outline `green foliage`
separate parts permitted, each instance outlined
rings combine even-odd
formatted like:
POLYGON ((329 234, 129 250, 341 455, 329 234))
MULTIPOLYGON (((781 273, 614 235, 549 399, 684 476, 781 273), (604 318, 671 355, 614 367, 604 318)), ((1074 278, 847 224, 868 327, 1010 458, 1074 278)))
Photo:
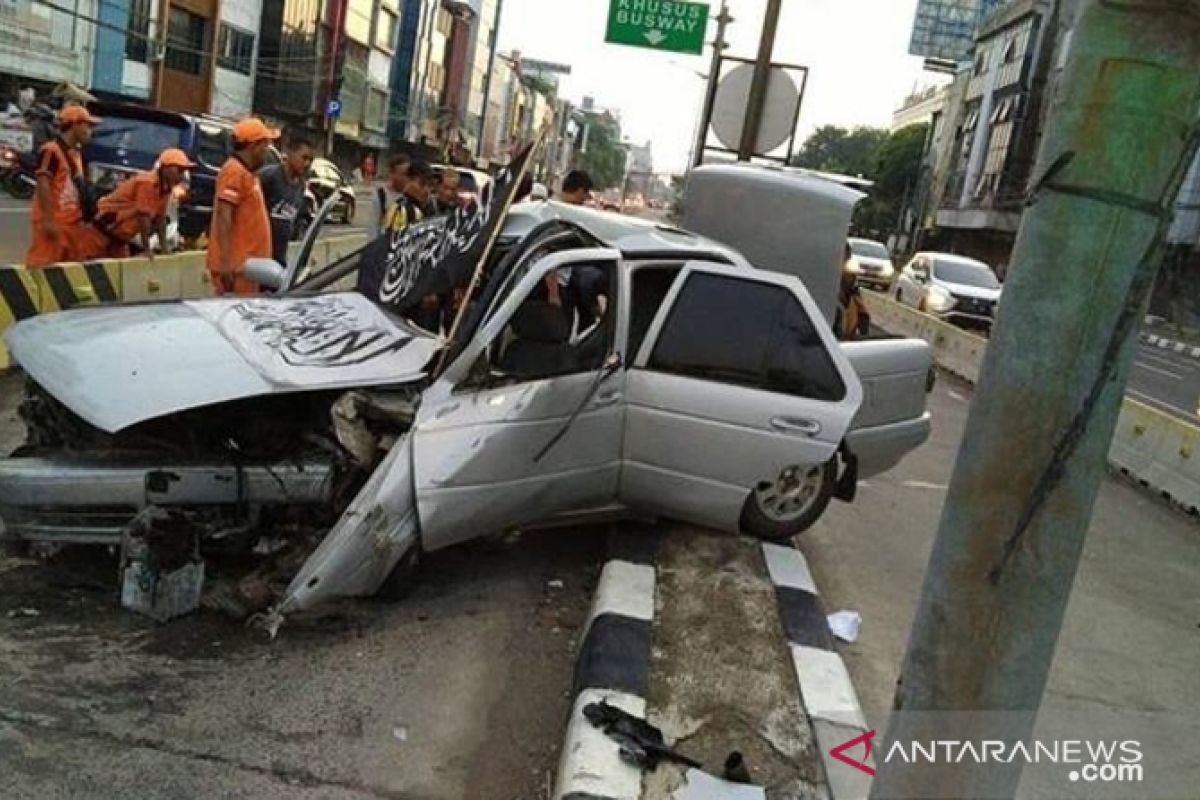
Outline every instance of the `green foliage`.
POLYGON ((868 196, 855 208, 854 225, 859 231, 882 239, 895 230, 904 204, 915 190, 920 177, 921 163, 929 128, 926 123, 906 127, 889 135, 872 154, 869 171, 865 176, 875 182, 868 196))
POLYGON ((793 159, 794 165, 817 170, 865 178, 875 183, 868 196, 855 208, 854 227, 857 232, 882 239, 895 229, 903 205, 916 186, 920 176, 921 161, 928 132, 927 123, 906 127, 891 134, 881 129, 860 127, 849 130, 835 126, 824 126, 816 130, 793 159))
POLYGON ((587 119, 586 124, 590 126, 587 142, 587 152, 581 155, 579 167, 588 172, 592 179, 595 190, 600 191, 620 185, 625 175, 626 151, 620 142, 620 128, 614 121, 601 115, 593 115, 587 119))
POLYGON ((792 160, 793 165, 810 169, 854 176, 869 177, 876 151, 888 139, 888 132, 883 129, 861 126, 849 130, 836 126, 829 125, 818 128, 805 142, 792 160))

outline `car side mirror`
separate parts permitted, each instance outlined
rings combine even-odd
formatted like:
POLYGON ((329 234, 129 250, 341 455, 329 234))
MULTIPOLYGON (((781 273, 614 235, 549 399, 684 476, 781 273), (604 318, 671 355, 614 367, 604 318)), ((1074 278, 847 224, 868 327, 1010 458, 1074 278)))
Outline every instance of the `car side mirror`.
POLYGON ((278 291, 284 284, 285 270, 279 263, 269 258, 255 257, 247 259, 244 266, 244 277, 271 291, 278 291))

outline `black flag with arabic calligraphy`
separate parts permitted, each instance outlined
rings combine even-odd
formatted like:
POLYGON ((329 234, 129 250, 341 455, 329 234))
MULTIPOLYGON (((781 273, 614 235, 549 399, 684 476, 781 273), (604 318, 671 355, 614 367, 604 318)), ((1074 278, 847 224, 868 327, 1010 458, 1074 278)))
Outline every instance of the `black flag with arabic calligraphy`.
POLYGON ((403 313, 413 308, 427 295, 444 295, 468 284, 477 265, 484 258, 517 194, 528 167, 534 144, 529 144, 481 190, 478 202, 449 214, 410 225, 397 232, 385 232, 363 250, 359 270, 359 291, 403 313))

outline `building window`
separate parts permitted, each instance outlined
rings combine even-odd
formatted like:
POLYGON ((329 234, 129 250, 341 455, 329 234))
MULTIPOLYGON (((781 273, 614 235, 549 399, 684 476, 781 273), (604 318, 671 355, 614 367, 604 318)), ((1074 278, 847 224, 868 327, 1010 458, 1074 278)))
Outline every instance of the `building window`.
POLYGON ((396 45, 398 21, 397 15, 388 9, 380 7, 378 21, 375 32, 375 47, 389 51, 393 51, 396 45))
POLYGON ((368 92, 364 124, 368 129, 379 131, 386 130, 388 119, 388 91, 371 86, 368 92))
POLYGON ((144 63, 148 62, 151 19, 151 0, 131 0, 128 28, 125 44, 125 58, 134 61, 144 63))
POLYGON ((203 17, 180 8, 172 7, 170 11, 168 30, 168 39, 165 63, 167 68, 193 75, 200 76, 205 72, 206 60, 204 54, 208 39, 207 30, 209 21, 203 17))
POLYGON ((218 66, 247 76, 251 74, 253 65, 255 36, 223 23, 220 28, 217 61, 218 66))
POLYGON ((350 0, 346 9, 345 30, 346 36, 352 40, 360 43, 369 45, 371 41, 371 25, 374 8, 374 0, 350 0))

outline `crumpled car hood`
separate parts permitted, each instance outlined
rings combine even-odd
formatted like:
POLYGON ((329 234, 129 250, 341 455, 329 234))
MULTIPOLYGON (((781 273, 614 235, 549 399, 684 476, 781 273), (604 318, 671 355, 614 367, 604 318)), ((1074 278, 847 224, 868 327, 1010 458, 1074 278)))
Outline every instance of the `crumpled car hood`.
POLYGON ((357 292, 306 297, 219 298, 199 301, 86 308, 31 318, 9 329, 6 339, 14 360, 49 393, 90 424, 111 433, 146 420, 197 407, 263 395, 407 383, 421 378, 442 340, 389 315, 357 292))

